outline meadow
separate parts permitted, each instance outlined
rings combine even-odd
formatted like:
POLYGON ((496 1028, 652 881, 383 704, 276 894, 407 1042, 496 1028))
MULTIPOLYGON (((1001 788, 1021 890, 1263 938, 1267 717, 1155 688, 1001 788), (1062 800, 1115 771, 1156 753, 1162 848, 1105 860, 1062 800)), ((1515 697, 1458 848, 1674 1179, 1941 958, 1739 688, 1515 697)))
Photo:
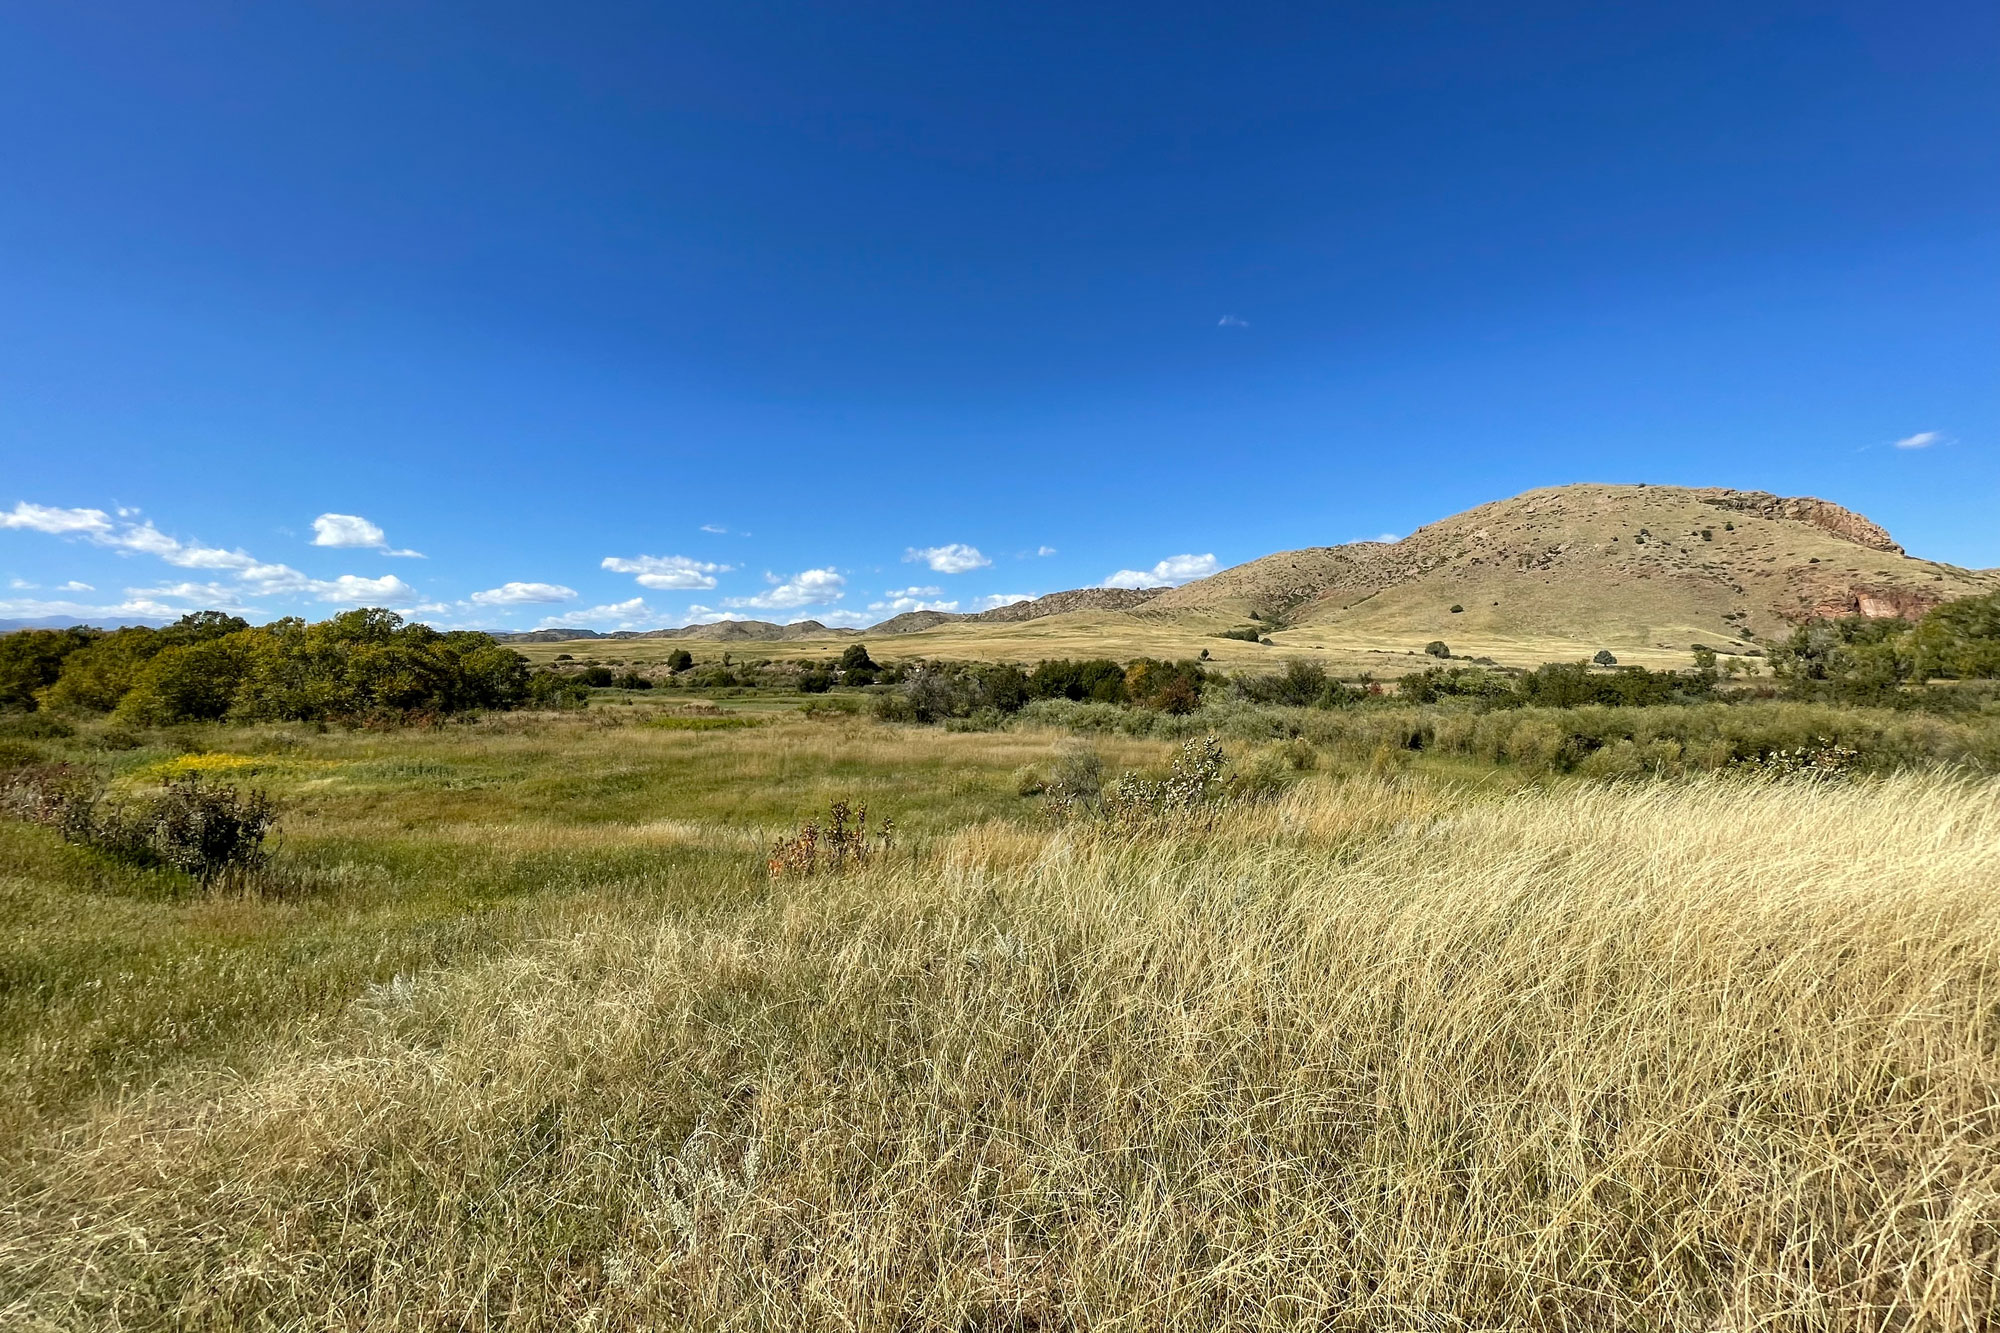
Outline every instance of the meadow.
POLYGON ((1180 738, 1029 715, 1003 730, 953 731, 748 699, 696 716, 677 700, 600 697, 584 712, 499 714, 432 727, 205 726, 125 734, 96 723, 35 745, 111 772, 114 793, 191 771, 269 790, 284 811, 277 854, 254 890, 218 893, 0 819, 0 1326, 33 1329, 832 1329, 1985 1328, 2000 1297, 2000 783, 1971 764, 1806 776, 1744 766, 1644 766, 1594 778, 1478 741, 1413 750, 1372 735, 1240 728, 1224 740, 1244 798, 1158 818, 1055 818, 1030 780, 1093 748, 1108 773, 1163 771, 1180 738), (772 844, 840 799, 894 822, 892 840, 858 868, 772 877, 772 844))

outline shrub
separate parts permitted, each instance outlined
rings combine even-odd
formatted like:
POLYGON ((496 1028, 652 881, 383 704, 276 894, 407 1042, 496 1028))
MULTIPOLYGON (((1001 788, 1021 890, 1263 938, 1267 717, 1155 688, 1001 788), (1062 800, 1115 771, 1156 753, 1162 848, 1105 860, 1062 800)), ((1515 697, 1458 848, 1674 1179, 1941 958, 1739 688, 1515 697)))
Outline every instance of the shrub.
POLYGON ((1087 745, 1073 742, 1059 746, 1042 788, 1053 804, 1064 811, 1094 806, 1100 798, 1104 784, 1104 764, 1101 756, 1087 745))
POLYGON ((577 677, 565 673, 543 670, 534 672, 528 679, 525 694, 528 702, 539 708, 580 708, 586 704, 589 696, 589 686, 577 677))
POLYGON ((1215 637, 1226 639, 1255 643, 1260 642, 1262 635, 1261 631, 1255 627, 1246 627, 1221 631, 1215 637))
POLYGON ((118 821, 127 850, 143 859, 147 855, 208 885, 226 874, 256 872, 266 864, 265 839, 277 822, 277 809, 268 796, 258 791, 241 792, 232 785, 207 781, 197 772, 169 778, 160 795, 138 809, 136 822, 129 813, 118 821))
POLYGON ((1607 649, 1599 649, 1592 659, 1595 664, 1606 667, 1617 666, 1618 659, 1607 649))
POLYGON ((815 820, 808 820, 798 832, 774 844, 767 862, 771 878, 808 877, 862 867, 879 851, 886 851, 892 845, 893 821, 885 819, 871 843, 867 830, 867 805, 852 807, 842 799, 830 804, 827 824, 823 827, 815 820))
POLYGON ((99 827, 98 808, 104 789, 103 779, 91 770, 69 763, 41 763, 17 768, 0 778, 0 809, 10 816, 55 829, 65 840, 78 843, 94 842, 99 827))
POLYGON ((1169 776, 1155 780, 1130 771, 1120 777, 1103 804, 1108 813, 1126 822, 1163 820, 1181 823, 1212 821, 1215 810, 1230 795, 1222 777, 1227 761, 1220 741, 1213 735, 1183 742, 1175 756, 1169 776))
POLYGON ((614 683, 618 688, 629 690, 649 690, 654 688, 654 682, 649 678, 633 670, 629 670, 617 677, 614 683))
POLYGON ((9 814, 56 830, 67 841, 91 846, 137 864, 164 865, 210 885, 225 875, 247 875, 262 869, 267 862, 264 842, 278 820, 276 806, 265 794, 211 781, 196 771, 169 778, 157 796, 118 803, 105 801, 103 780, 96 772, 72 764, 52 764, 18 770, 0 781, 0 805, 9 814))
POLYGON ((1424 654, 1443 659, 1448 659, 1451 655, 1449 648, 1443 641, 1435 640, 1426 644, 1423 649, 1424 654))
POLYGON ((825 670, 814 669, 803 672, 798 678, 797 687, 801 693, 816 694, 824 694, 831 690, 833 683, 833 676, 825 670))
POLYGON ((677 675, 690 669, 694 663, 691 653, 685 649, 674 649, 666 659, 666 665, 669 673, 677 675))
POLYGON ((1458 614, 1462 613, 1464 608, 1461 604, 1453 604, 1450 608, 1450 614, 1458 614))

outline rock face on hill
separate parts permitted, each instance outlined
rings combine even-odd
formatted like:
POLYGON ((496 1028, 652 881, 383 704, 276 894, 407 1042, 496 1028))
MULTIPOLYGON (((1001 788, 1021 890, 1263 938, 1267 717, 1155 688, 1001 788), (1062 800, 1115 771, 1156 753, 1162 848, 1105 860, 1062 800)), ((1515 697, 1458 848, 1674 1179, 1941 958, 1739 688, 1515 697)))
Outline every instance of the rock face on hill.
POLYGON ((1363 543, 1285 552, 1232 568, 1158 596, 1147 611, 1195 613, 1325 629, 1326 633, 1463 635, 1743 646, 1813 616, 1853 614, 1914 618, 1939 602, 2000 588, 2000 571, 1967 570, 1907 556, 1886 531, 1861 515, 1822 499, 1716 488, 1576 485, 1533 491, 1440 520, 1395 543, 1363 543))
POLYGON ((1124 611, 1146 604, 1168 590, 1163 588, 1145 589, 1085 588, 1052 593, 1032 600, 1026 599, 978 613, 956 613, 937 611, 917 611, 904 613, 870 627, 867 632, 876 635, 920 632, 941 624, 963 622, 1021 622, 1080 611, 1124 611))

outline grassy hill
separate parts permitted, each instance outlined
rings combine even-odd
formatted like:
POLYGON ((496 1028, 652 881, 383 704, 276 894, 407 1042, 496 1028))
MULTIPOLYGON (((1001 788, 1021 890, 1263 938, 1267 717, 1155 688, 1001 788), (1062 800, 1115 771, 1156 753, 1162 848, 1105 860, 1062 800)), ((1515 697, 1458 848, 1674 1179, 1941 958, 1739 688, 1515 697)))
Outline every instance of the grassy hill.
MULTIPOLYGON (((1484 655, 1514 666, 1585 657, 1604 647, 1630 663, 1683 664, 1694 645, 1747 654, 1811 615, 1917 615, 1940 602, 2000 589, 2000 570, 1969 570, 1910 556, 1881 528, 1857 513, 1818 499, 1714 488, 1582 484, 1533 491, 1440 520, 1395 543, 1366 542, 1277 553, 1160 594, 1081 589, 975 616, 911 613, 864 632, 889 656, 1031 661, 1058 655, 1193 657, 1205 649, 1224 667, 1249 666, 1304 654, 1342 672, 1393 675, 1420 663, 1423 644, 1441 638, 1459 655, 1484 655), (1221 630, 1254 625, 1266 629, 1271 645, 1216 638, 1221 630)), ((741 625, 672 632, 674 637, 784 643, 787 654, 835 651, 853 632, 741 625)), ((684 644, 645 647, 650 637, 618 644, 618 653, 638 662, 684 644)))

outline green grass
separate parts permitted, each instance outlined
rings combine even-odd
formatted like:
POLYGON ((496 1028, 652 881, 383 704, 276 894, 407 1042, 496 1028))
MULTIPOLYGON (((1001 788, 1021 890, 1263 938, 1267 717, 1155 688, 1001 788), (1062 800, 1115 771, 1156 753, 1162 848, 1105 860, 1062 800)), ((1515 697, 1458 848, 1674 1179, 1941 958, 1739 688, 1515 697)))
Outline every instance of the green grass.
MULTIPOLYGON (((216 897, 5 820, 0 830, 0 1326, 38 1328, 1717 1328, 1975 1327, 2000 1294, 2000 1056, 2000 801, 1992 781, 1921 774, 1811 784, 1730 777, 1600 783, 1435 745, 1423 752, 1328 734, 1282 798, 1196 825, 1057 824, 1015 778, 1078 738, 1048 729, 953 734, 840 715, 685 717, 639 702, 398 732, 209 727, 105 754, 83 734, 35 744, 104 765, 126 789, 189 769, 269 788, 287 812, 265 894, 216 897), (769 847, 838 798, 896 822, 896 846, 860 875, 772 880, 769 847)), ((1091 735, 1110 773, 1165 764, 1169 738, 1091 735)), ((1239 763, 1278 741, 1231 740, 1239 763)))

